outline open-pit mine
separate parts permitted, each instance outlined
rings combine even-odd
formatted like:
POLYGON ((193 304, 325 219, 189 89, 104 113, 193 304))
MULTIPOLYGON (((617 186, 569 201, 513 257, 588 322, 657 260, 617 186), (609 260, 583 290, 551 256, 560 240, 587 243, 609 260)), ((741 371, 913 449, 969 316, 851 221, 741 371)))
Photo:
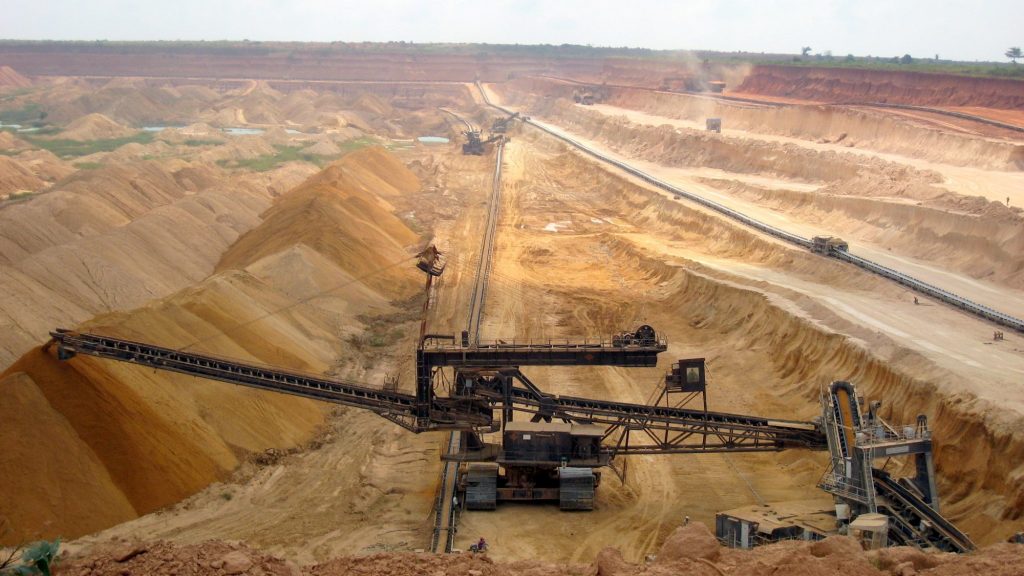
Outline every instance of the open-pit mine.
POLYGON ((467 46, 35 43, 3 42, 0 56, 0 548, 62 537, 61 574, 771 574, 1019 574, 1024 560, 1024 86, 1021 80, 616 54, 467 46))

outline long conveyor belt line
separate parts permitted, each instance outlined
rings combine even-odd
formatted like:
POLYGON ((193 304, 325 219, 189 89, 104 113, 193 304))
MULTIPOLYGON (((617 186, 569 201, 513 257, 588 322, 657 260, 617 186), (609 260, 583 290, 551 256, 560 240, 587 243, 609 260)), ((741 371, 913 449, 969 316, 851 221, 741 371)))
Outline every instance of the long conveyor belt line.
MULTIPOLYGON (((503 153, 503 142, 499 141, 496 147, 496 159, 486 221, 480 249, 476 274, 468 312, 467 329, 474 346, 479 344, 480 322, 483 312, 491 263, 491 257, 500 197, 500 183, 503 153)), ((442 468, 431 548, 433 552, 441 551, 448 553, 452 551, 457 527, 458 511, 455 501, 457 489, 458 461, 444 461, 442 468)), ((461 449, 461 433, 452 431, 445 449, 445 456, 457 455, 461 449)), ((458 114, 442 108, 441 110, 461 121, 470 132, 474 127, 458 114)))
MULTIPOLYGON (((434 526, 431 539, 431 552, 437 552, 441 550, 451 553, 455 532, 454 527, 456 519, 457 509, 453 501, 456 485, 458 464, 454 462, 444 462, 435 503, 434 526)), ((456 430, 449 433, 445 449, 447 454, 456 454, 460 448, 461 433, 456 430)))
MULTIPOLYGON (((658 179, 630 165, 610 157, 528 118, 521 117, 524 122, 554 137, 603 162, 614 166, 658 188, 686 198, 736 221, 791 244, 807 249, 813 248, 811 240, 764 223, 721 204, 658 179)), ((896 282, 902 285, 994 323, 1024 332, 1024 321, 975 302, 908 275, 847 252, 833 249, 829 251, 829 255, 896 282)), ((508 114, 514 113, 506 108, 491 102, 482 85, 478 82, 477 87, 487 105, 508 114)))
POLYGON ((504 143, 500 141, 496 147, 496 160, 492 183, 491 197, 489 201, 487 219, 482 243, 471 301, 467 326, 474 345, 479 345, 480 323, 485 305, 487 288, 491 267, 491 255, 493 251, 493 242, 496 230, 497 218, 500 202, 501 169, 503 157, 504 143))
POLYGON ((182 352, 174 349, 105 336, 59 329, 50 335, 60 345, 62 354, 83 354, 138 364, 189 375, 257 388, 366 409, 382 414, 403 415, 411 414, 416 402, 416 396, 372 388, 340 380, 330 380, 314 375, 276 369, 199 354, 182 352))
MULTIPOLYGON (((416 420, 399 420, 413 415, 417 400, 415 396, 297 372, 285 371, 237 361, 192 353, 106 336, 57 329, 51 335, 65 357, 80 354, 122 361, 173 372, 367 409, 393 420, 415 432, 435 430, 460 430, 487 423, 473 421, 473 413, 466 413, 461 399, 436 397, 432 401, 432 424, 423 426, 406 425, 416 420)), ((812 424, 739 415, 564 396, 538 394, 536 387, 529 383, 527 387, 511 387, 510 397, 517 411, 609 425, 626 424, 638 428, 658 429, 683 434, 709 434, 725 439, 723 446, 760 439, 767 442, 761 449, 769 449, 772 442, 815 448, 824 447, 824 437, 812 424)), ((670 453, 672 449, 642 449, 650 453, 670 453)))
POLYGON ((516 411, 579 422, 582 421, 646 433, 639 442, 629 447, 618 447, 615 451, 619 454, 703 453, 721 451, 773 451, 794 447, 824 449, 827 444, 824 435, 810 423, 770 419, 663 406, 655 406, 564 396, 537 397, 534 391, 524 388, 514 387, 511 391, 516 411), (666 431, 669 435, 668 441, 663 435, 666 431))

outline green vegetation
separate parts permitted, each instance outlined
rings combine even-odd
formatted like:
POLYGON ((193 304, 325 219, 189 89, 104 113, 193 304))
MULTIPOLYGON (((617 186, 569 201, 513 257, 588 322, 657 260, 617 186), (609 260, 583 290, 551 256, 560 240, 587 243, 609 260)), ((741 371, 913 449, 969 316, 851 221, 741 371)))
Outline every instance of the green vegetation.
POLYGON ((1024 79, 1024 67, 1009 63, 991 62, 965 62, 942 60, 936 54, 934 58, 916 58, 907 53, 901 56, 883 57, 870 56, 859 57, 849 54, 841 58, 836 58, 829 52, 809 54, 809 47, 804 47, 799 56, 772 55, 770 59, 753 59, 752 63, 774 64, 778 65, 877 70, 950 74, 977 77, 990 77, 1016 79, 1024 79))
POLYGON ((379 141, 372 137, 366 136, 362 136, 362 137, 345 141, 337 145, 341 148, 343 154, 344 154, 363 148, 379 144, 379 141))
POLYGON ((100 168, 104 164, 97 162, 80 162, 72 164, 74 167, 81 170, 92 170, 100 168))
MULTIPOLYGON (((53 541, 38 541, 27 546, 21 545, 16 546, 8 553, 0 557, 0 576, 31 576, 36 575, 51 576, 53 566, 57 560, 60 547, 60 537, 53 541), (16 564, 15 558, 21 553, 20 563, 16 564)), ((9 522, 4 518, 0 517, 0 536, 8 535, 11 531, 9 522)))
POLYGON ((368 348, 381 348, 391 346, 404 338, 406 332, 403 328, 420 317, 424 297, 423 293, 416 293, 408 299, 390 302, 397 310, 393 312, 375 316, 365 314, 357 316, 357 320, 365 326, 363 333, 349 337, 348 342, 357 350, 364 351, 368 348))
POLYGON ((226 167, 246 169, 260 172, 272 170, 279 165, 287 162, 296 161, 309 162, 322 167, 324 163, 324 157, 313 154, 301 152, 302 146, 275 145, 276 153, 271 155, 263 155, 253 158, 233 161, 223 160, 218 161, 219 165, 226 167))
POLYGON ((99 152, 108 152, 130 143, 138 143, 145 144, 151 142, 154 138, 153 134, 146 132, 140 132, 134 135, 120 138, 83 141, 60 139, 41 138, 35 135, 30 136, 22 135, 21 137, 36 146, 47 150, 60 157, 64 158, 84 156, 99 152))
POLYGON ((39 104, 33 102, 25 105, 22 108, 0 111, 0 123, 8 124, 35 125, 42 122, 47 117, 48 113, 40 108, 39 104))
MULTIPOLYGON (((306 162, 322 167, 335 158, 323 156, 303 151, 304 146, 275 145, 276 153, 271 155, 263 155, 255 158, 232 161, 224 160, 218 161, 218 164, 225 167, 246 169, 259 172, 271 170, 284 163, 298 161, 306 162)), ((375 139, 368 137, 362 137, 357 139, 349 140, 339 144, 343 154, 378 143, 375 139)))

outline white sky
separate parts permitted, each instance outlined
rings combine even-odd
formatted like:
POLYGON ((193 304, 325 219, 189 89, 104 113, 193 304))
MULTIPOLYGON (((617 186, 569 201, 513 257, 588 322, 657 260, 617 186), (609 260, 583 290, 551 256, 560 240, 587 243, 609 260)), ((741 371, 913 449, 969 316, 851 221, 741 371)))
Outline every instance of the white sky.
POLYGON ((395 0, 0 0, 0 39, 210 40, 385 41, 583 44, 674 49, 795 53, 803 46, 840 55, 913 56, 965 60, 1002 60, 1007 47, 1024 45, 1024 0, 687 0, 665 1, 637 0, 439 0, 431 1, 395 0))

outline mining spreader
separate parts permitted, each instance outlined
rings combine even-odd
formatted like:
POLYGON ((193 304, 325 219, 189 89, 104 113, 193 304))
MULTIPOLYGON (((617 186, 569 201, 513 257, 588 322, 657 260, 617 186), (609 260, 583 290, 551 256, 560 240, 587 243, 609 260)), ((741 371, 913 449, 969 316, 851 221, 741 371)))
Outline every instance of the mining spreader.
MULTIPOLYGON (((442 457, 459 465, 457 485, 467 510, 490 510, 507 501, 554 501, 564 510, 593 510, 601 471, 620 458, 632 455, 765 452, 795 449, 831 451, 831 467, 820 485, 836 498, 835 530, 855 530, 877 544, 883 532, 887 542, 956 551, 972 549, 971 541, 940 515, 931 456, 931 437, 923 418, 913 427, 894 429, 880 419, 874 403, 865 416, 852 383, 836 382, 823 397, 823 417, 811 423, 708 411, 705 359, 683 359, 674 363, 654 404, 640 404, 548 393, 525 374, 522 368, 534 366, 656 367, 658 355, 667 350, 667 342, 646 326, 598 339, 481 342, 466 336, 421 333, 415 352, 416 377, 414 393, 405 393, 392 386, 375 386, 189 352, 108 336, 58 328, 50 334, 61 361, 87 355, 368 410, 414 433, 452 431, 455 450, 442 457), (916 477, 900 481, 872 466, 877 458, 911 455, 916 459, 916 477), (857 529, 857 517, 885 512, 885 528, 857 529), (499 432, 500 443, 483 440, 499 432)), ((765 531, 748 518, 719 515, 718 535, 724 542, 743 547, 787 537, 818 538, 825 532, 791 526, 778 532, 765 531)), ((428 273, 427 284, 444 270, 438 251, 423 252, 419 267, 428 273)))

